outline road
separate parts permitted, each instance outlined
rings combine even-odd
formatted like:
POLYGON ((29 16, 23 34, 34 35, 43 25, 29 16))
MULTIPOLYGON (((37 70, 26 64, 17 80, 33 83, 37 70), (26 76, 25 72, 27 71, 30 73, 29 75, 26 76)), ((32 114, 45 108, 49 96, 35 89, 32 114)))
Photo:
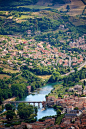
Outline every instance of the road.
MULTIPOLYGON (((78 71, 82 69, 82 66, 83 68, 86 64, 86 60, 84 63, 80 64, 79 68, 77 69, 78 71)), ((67 76, 71 73, 75 72, 75 70, 71 70, 70 72, 62 75, 60 76, 67 76)))
POLYGON ((86 65, 86 61, 83 63, 82 63, 78 69, 78 71, 82 69, 81 68, 85 66, 86 65))

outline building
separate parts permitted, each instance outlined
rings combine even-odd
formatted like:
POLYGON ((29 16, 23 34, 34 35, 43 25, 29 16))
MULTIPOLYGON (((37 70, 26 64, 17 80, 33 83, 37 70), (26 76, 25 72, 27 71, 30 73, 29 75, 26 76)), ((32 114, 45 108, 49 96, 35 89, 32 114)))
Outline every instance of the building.
POLYGON ((65 118, 72 118, 80 116, 82 113, 82 111, 80 110, 71 110, 69 113, 65 114, 65 118))
POLYGON ((31 86, 27 86, 28 93, 32 92, 31 91, 31 86))
POLYGON ((66 111, 68 113, 75 108, 72 106, 67 106, 66 111))
POLYGON ((82 85, 75 85, 74 88, 75 91, 82 91, 82 85))

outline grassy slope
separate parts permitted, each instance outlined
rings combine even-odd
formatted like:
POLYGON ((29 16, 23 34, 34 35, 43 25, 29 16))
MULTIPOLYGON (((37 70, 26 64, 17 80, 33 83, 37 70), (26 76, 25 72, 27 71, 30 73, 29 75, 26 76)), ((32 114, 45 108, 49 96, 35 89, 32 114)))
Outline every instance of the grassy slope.
POLYGON ((47 79, 48 79, 52 76, 50 75, 45 75, 41 76, 36 76, 44 80, 47 79))
POLYGON ((82 12, 85 6, 83 2, 80 0, 72 0, 71 4, 69 4, 70 6, 70 12, 67 14, 74 16, 82 14, 82 12))
POLYGON ((4 74, 0 74, 0 79, 9 79, 11 77, 8 75, 4 74))
POLYGON ((28 5, 31 3, 29 1, 31 0, 25 0, 29 2, 22 1, 21 3, 21 0, 17 1, 16 0, 12 1, 11 0, 7 1, 4 1, 4 2, 1 0, 0 3, 1 7, 5 7, 3 6, 7 7, 8 4, 10 6, 8 7, 14 6, 20 8, 18 7, 23 7, 33 9, 45 9, 46 7, 49 8, 57 8, 59 10, 64 10, 62 11, 66 10, 66 6, 69 5, 70 5, 70 12, 68 12, 68 14, 73 16, 78 15, 80 15, 82 12, 85 6, 83 2, 81 1, 83 0, 72 0, 71 1, 71 3, 69 2, 70 0, 66 0, 66 2, 65 0, 61 0, 60 1, 60 2, 62 1, 64 2, 65 1, 65 3, 66 4, 61 5, 63 4, 58 4, 59 2, 57 2, 56 1, 59 1, 60 0, 56 0, 46 0, 48 1, 44 0, 38 0, 38 2, 34 5, 28 5), (55 1, 55 2, 54 3, 56 4, 52 4, 52 1, 55 1))

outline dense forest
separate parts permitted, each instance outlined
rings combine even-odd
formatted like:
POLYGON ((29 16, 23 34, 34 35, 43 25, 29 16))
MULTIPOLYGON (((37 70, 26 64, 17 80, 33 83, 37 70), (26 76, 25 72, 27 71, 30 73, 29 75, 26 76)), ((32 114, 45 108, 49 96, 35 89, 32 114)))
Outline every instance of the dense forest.
MULTIPOLYGON (((28 94, 27 86, 30 85, 31 85, 31 91, 34 91, 35 89, 40 87, 44 85, 44 84, 43 80, 42 80, 36 76, 36 75, 31 72, 27 70, 23 70, 21 76, 18 76, 19 73, 14 74, 10 74, 10 78, 8 79, 0 79, 0 105, 4 99, 10 98, 14 96, 15 96, 18 98, 16 99, 21 98, 24 96, 28 94)), ((6 74, 7 73, 3 73, 1 68, 0 72, 1 71, 0 73, 6 74)))
POLYGON ((63 86, 66 87, 74 86, 75 84, 76 83, 80 81, 81 79, 85 79, 86 77, 86 68, 83 68, 79 71, 78 72, 76 67, 75 70, 75 72, 70 74, 67 76, 62 77, 62 76, 56 73, 53 73, 49 80, 49 82, 63 81, 63 86))

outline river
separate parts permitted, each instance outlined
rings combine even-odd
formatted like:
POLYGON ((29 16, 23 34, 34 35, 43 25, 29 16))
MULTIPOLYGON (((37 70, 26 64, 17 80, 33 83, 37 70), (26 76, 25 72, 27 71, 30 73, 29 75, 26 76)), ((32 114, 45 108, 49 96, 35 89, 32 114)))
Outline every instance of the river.
MULTIPOLYGON (((39 89, 36 90, 38 91, 35 91, 31 94, 19 100, 19 101, 23 102, 21 101, 45 101, 45 96, 49 94, 53 88, 53 85, 57 84, 60 82, 56 83, 53 83, 47 84, 39 89)), ((43 110, 42 104, 40 104, 40 108, 38 108, 37 119, 39 119, 46 116, 51 116, 56 115, 56 111, 52 108, 45 108, 47 109, 43 110)), ((1 113, 5 111, 5 109, 1 112, 0 113, 1 113)), ((35 106, 38 106, 38 104, 35 104, 35 106)))
MULTIPOLYGON (((44 86, 38 90, 36 91, 32 94, 31 94, 26 97, 20 100, 23 101, 45 101, 45 96, 49 94, 53 88, 53 85, 55 85, 55 83, 50 83, 52 84, 48 84, 44 86)), ((42 110, 42 106, 40 103, 40 108, 38 109, 37 118, 38 119, 39 119, 45 116, 51 116, 49 115, 53 116, 51 115, 56 115, 56 111, 52 108, 48 108, 44 110, 42 110)), ((38 105, 37 103, 37 105, 35 104, 37 107, 38 105)))

